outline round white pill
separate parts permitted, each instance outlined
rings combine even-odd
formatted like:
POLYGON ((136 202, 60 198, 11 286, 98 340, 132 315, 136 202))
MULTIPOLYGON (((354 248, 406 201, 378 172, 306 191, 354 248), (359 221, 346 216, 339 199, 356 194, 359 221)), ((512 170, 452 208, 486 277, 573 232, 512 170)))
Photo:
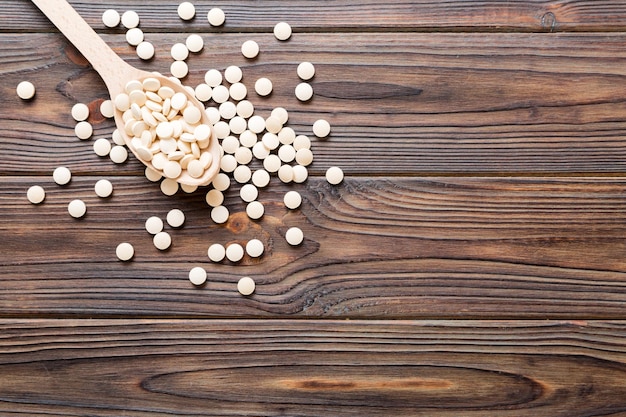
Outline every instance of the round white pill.
POLYGON ((218 243, 215 243, 210 246, 207 253, 210 260, 214 262, 220 262, 224 259, 226 254, 226 250, 224 246, 218 243))
POLYGON ((143 60, 149 60, 154 57, 155 51, 155 49, 152 43, 145 41, 144 41, 137 45, 136 52, 139 58, 143 60))
POLYGON ((300 194, 296 191, 290 191, 285 194, 284 199, 284 203, 287 208, 292 209, 292 210, 297 208, 300 207, 300 206, 302 202, 302 198, 300 194))
POLYGON ((273 173, 278 172, 282 164, 279 157, 278 156, 274 154, 269 154, 263 161, 263 166, 265 170, 271 173, 273 173))
POLYGON ((248 119, 248 129, 254 133, 258 134, 262 132, 265 128, 265 119, 262 117, 258 115, 254 115, 248 119))
POLYGON ((207 273, 205 269, 201 267, 195 267, 190 270, 189 274, 189 278, 190 282, 194 285, 199 286, 205 283, 207 278, 207 273))
POLYGON ((145 171, 144 169, 144 174, 147 179, 152 182, 156 182, 160 180, 162 176, 159 172, 154 169, 150 167, 146 167, 145 171))
POLYGON ((256 220, 261 218, 263 216, 264 212, 264 207, 262 203, 258 201, 251 201, 246 207, 246 213, 250 219, 256 220))
POLYGON ((291 27, 288 23, 284 22, 278 22, 274 27, 273 32, 275 37, 279 40, 283 41, 289 39, 292 33, 292 31, 291 27))
POLYGON ((121 17, 121 22, 124 27, 128 29, 136 28, 139 24, 139 18, 138 14, 134 11, 130 10, 123 13, 121 17))
POLYGON ((237 286, 238 292, 242 295, 247 296, 252 294, 255 290, 255 283, 253 279, 249 277, 242 277, 238 282, 237 286))
POLYGON ((222 85, 218 85, 213 88, 212 98, 216 103, 220 104, 225 102, 230 98, 230 94, 229 90, 226 86, 222 85))
POLYGON ((270 180, 270 174, 266 171, 264 169, 260 169, 255 171, 252 175, 252 183, 257 187, 261 188, 265 187, 269 184, 270 180))
POLYGON ((259 257, 263 254, 264 250, 264 246, 262 242, 258 239, 252 239, 246 243, 246 253, 251 257, 255 258, 259 257))
POLYGON ((44 201, 45 197, 45 192, 44 188, 38 185, 35 185, 28 188, 27 193, 27 198, 31 204, 39 204, 44 201))
POLYGON ((343 171, 339 167, 333 166, 335 167, 330 167, 326 172, 325 176, 327 181, 332 185, 336 185, 342 182, 344 177, 343 171))
POLYGON ((86 207, 85 203, 81 200, 80 199, 76 199, 71 201, 68 205, 68 211, 71 216, 75 218, 80 218, 84 216, 86 212, 86 207))
POLYGON ((282 145, 278 150, 278 155, 281 160, 285 163, 289 163, 293 161, 295 159, 296 153, 295 148, 291 145, 282 145))
POLYGON ((96 155, 103 157, 108 155, 110 151, 112 146, 108 139, 104 138, 100 138, 93 142, 93 148, 96 155))
POLYGON ((288 113, 286 109, 282 107, 276 107, 271 111, 271 115, 272 117, 276 117, 280 122, 280 123, 284 125, 288 120, 288 113))
POLYGON ((138 28, 131 28, 133 29, 129 29, 126 33, 126 39, 128 44, 133 46, 137 46, 138 45, 142 42, 144 41, 144 35, 142 30, 138 28))
POLYGON ((303 233, 301 229, 297 227, 291 227, 286 231, 285 236, 286 241, 291 245, 294 246, 300 245, 303 241, 304 237, 303 233))
POLYGON ((294 143, 296 136, 295 132, 292 128, 288 127, 283 127, 278 134, 278 138, 281 144, 287 145, 291 145, 294 143))
POLYGON ((303 82, 298 84, 295 89, 295 95, 297 99, 303 102, 305 102, 311 99, 313 95, 313 90, 312 86, 308 83, 303 82))
POLYGON ((181 43, 177 43, 172 46, 171 51, 171 55, 174 60, 180 61, 184 61, 189 55, 189 50, 185 44, 181 43))
POLYGON ((297 151, 301 149, 310 149, 311 145, 311 142, 308 136, 304 135, 297 135, 294 140, 293 145, 296 150, 297 151))
POLYGON ((241 134, 246 131, 247 127, 247 121, 243 118, 239 116, 235 116, 229 121, 229 125, 231 132, 237 134, 241 134))
POLYGON ((197 107, 193 106, 189 106, 184 109, 183 113, 183 117, 184 121, 193 126, 199 123, 201 119, 202 115, 202 111, 197 107))
POLYGON ((111 9, 110 9, 103 11, 102 17, 102 21, 105 26, 111 28, 113 28, 120 24, 121 18, 120 14, 115 10, 111 9))
POLYGON ((233 100, 238 101, 245 99, 247 95, 247 88, 243 83, 239 82, 236 82, 229 87, 229 92, 230 96, 233 100))
POLYGON ((270 150, 272 150, 277 149, 280 144, 280 140, 279 142, 278 136, 272 133, 265 133, 262 138, 262 142, 265 147, 270 150))
POLYGON ((163 222, 160 218, 155 216, 151 216, 146 220, 145 224, 145 228, 147 232, 153 235, 155 235, 163 230, 164 223, 163 222))
POLYGON ((64 185, 70 182, 71 178, 71 171, 66 167, 57 167, 53 172, 53 179, 57 185, 64 185))
POLYGON ((187 76, 188 72, 188 65, 183 61, 174 61, 170 66, 170 73, 175 77, 179 79, 185 78, 187 76))
POLYGON ((16 90, 18 97, 19 97, 24 100, 28 100, 35 96, 35 87, 31 82, 27 81, 21 81, 17 86, 16 90))
POLYGON ((241 187, 240 192, 240 196, 243 201, 247 202, 251 202, 257 199, 258 195, 258 189, 252 184, 246 184, 241 187))
POLYGON ((209 101, 211 99, 212 95, 212 87, 205 83, 201 83, 195 88, 194 92, 197 99, 203 102, 209 101))
POLYGON ((173 209, 168 212, 168 213, 166 217, 166 220, 169 225, 174 228, 178 228, 182 226, 184 224, 185 220, 185 216, 183 212, 179 209, 173 209))
POLYGON ((124 242, 117 245, 116 250, 116 255, 120 261, 128 261, 132 259, 134 255, 134 248, 131 243, 126 242, 124 242))
POLYGON ((251 170, 248 166, 244 165, 238 165, 233 172, 233 176, 237 183, 242 184, 247 183, 250 179, 252 174, 251 170))
POLYGON ((197 53, 201 51, 204 45, 203 39, 200 35, 196 34, 192 34, 187 37, 185 44, 187 48, 190 52, 197 53))
POLYGON ((75 129, 75 134, 79 139, 84 140, 88 139, 92 136, 93 132, 93 128, 91 124, 89 122, 85 121, 81 121, 76 124, 75 129))
POLYGON ((279 117, 271 116, 265 120, 266 130, 271 133, 274 134, 278 134, 282 128, 284 126, 278 118, 279 117))
POLYGON ((205 197, 206 203, 211 207, 216 207, 221 206, 224 200, 224 196, 222 192, 218 190, 214 189, 208 191, 205 197))
POLYGON ((315 73, 315 68, 313 64, 309 62, 303 62, 298 65, 297 70, 297 74, 301 79, 305 81, 309 80, 314 77, 315 73))
POLYGON ((128 156, 128 152, 125 146, 116 145, 111 148, 109 155, 110 158, 114 163, 119 164, 123 163, 127 160, 128 156))
POLYGON ((74 104, 71 110, 71 114, 75 121, 79 122, 87 119, 89 115, 89 108, 86 104, 82 103, 77 103, 75 104, 74 104))
POLYGON ((293 170, 292 166, 288 165, 282 165, 277 172, 279 179, 284 183, 289 183, 293 181, 293 170))
POLYGON ((246 130, 241 133, 239 137, 240 145, 244 147, 251 148, 256 144, 258 139, 256 134, 255 133, 250 131, 251 130, 246 130))
POLYGON ((252 158, 253 157, 252 152, 249 148, 240 146, 241 147, 237 148, 234 155, 236 159, 239 164, 246 165, 251 162, 252 158))
POLYGON ((230 154, 234 154, 235 152, 239 147, 239 141, 236 137, 232 136, 227 136, 222 140, 221 145, 225 153, 230 154))
POLYGON ((264 160, 268 155, 269 157, 270 151, 263 143, 259 141, 252 148, 252 152, 254 157, 260 160, 264 160))
POLYGON ((224 206, 216 206, 218 207, 214 207, 211 211, 211 219, 217 224, 221 224, 225 223, 228 219, 229 215, 229 213, 228 209, 224 206))
POLYGON ((255 41, 251 40, 248 40, 243 43, 241 47, 241 51, 245 58, 252 59, 256 57, 259 53, 259 46, 255 41))
POLYGON ((296 152, 295 159, 297 163, 303 166, 307 166, 311 164, 313 160, 313 154, 311 150, 306 148, 301 148, 303 149, 300 149, 296 152))
POLYGON ((306 167, 302 165, 296 165, 294 166, 293 167, 293 181, 296 183, 303 183, 308 177, 308 171, 306 167))
POLYGON ((323 119, 318 119, 320 120, 315 121, 313 125, 313 133, 319 138, 323 138, 327 137, 330 133, 331 129, 329 122, 323 119))
POLYGON ((220 26, 224 24, 225 20, 225 14, 222 9, 218 8, 213 8, 211 9, 210 9, 207 15, 207 19, 211 26, 220 26))
POLYGON ((246 118, 250 118, 253 115, 254 111, 254 107, 252 103, 248 100, 243 100, 238 103, 237 104, 237 114, 242 117, 248 119, 246 118))
POLYGON ((198 188, 198 186, 197 185, 193 185, 185 184, 181 183, 180 186, 181 189, 186 193, 190 194, 195 192, 198 188))
POLYGON ((194 5, 190 2, 181 2, 177 8, 177 12, 179 16, 182 20, 190 20, 194 18, 195 14, 195 9, 194 5))
POLYGON ((163 194, 169 196, 173 196, 177 192, 179 188, 179 184, 176 180, 168 178, 166 178, 160 183, 160 188, 163 194))
POLYGON ((163 231, 158 233, 153 237, 153 243, 156 248, 160 250, 164 250, 168 249, 171 245, 172 242, 169 233, 163 231))
POLYGON ((103 101, 100 105, 99 109, 102 116, 106 118, 110 118, 114 117, 115 110, 112 101, 109 99, 103 101))
POLYGON ((236 114, 236 104, 230 101, 226 101, 222 103, 221 103, 219 107, 220 114, 223 119, 229 120, 233 118, 236 114))
POLYGON ((212 87, 216 87, 222 83, 222 76, 220 72, 215 69, 211 69, 206 72, 204 77, 206 84, 212 87))
POLYGON ((224 72, 224 77, 229 83, 233 84, 238 82, 241 81, 243 74, 241 68, 237 66, 233 65, 231 65, 226 68, 224 72))
POLYGON ((103 179, 97 181, 94 187, 94 188, 96 195, 102 198, 105 198, 110 197, 113 191, 113 186, 112 184, 109 180, 103 179))
POLYGON ((255 89, 256 93, 260 96, 268 96, 272 91, 273 87, 272 83, 268 78, 264 77, 258 79, 255 83, 255 89))
POLYGON ((230 178, 224 173, 219 173, 214 179, 212 182, 213 188, 222 192, 226 190, 230 187, 230 178))
POLYGON ((224 172, 229 173, 234 171, 237 167, 237 162, 234 156, 229 154, 227 154, 222 157, 220 161, 220 169, 224 172))
POLYGON ((244 254, 244 249, 240 244, 236 243, 232 243, 226 247, 226 257, 229 261, 234 262, 238 262, 243 258, 244 254))

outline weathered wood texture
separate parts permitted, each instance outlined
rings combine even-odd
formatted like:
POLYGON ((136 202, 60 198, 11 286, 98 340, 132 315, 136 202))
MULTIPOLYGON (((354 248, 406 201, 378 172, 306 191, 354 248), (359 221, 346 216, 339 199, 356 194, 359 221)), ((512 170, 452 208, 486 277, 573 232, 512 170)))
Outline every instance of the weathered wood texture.
POLYGON ((177 416, 423 416, 495 416, 578 417, 626 415, 626 324, 622 322, 522 322, 310 321, 209 321, 169 321, 39 320, 20 321, 2 320, 0 326, 0 406, 4 415, 177 416))

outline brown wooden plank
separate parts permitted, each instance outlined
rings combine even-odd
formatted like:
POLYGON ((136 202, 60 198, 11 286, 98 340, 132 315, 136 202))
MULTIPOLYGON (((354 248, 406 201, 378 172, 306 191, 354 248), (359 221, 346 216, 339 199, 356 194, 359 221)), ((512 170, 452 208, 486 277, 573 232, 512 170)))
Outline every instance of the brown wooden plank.
MULTIPOLYGON (((575 0, 555 1, 539 0, 511 1, 499 0, 485 1, 463 0, 441 2, 429 0, 390 2, 381 2, 370 0, 356 3, 344 0, 335 0, 316 3, 304 0, 290 1, 287 8, 282 1, 264 1, 260 3, 249 0, 196 2, 197 15, 193 22, 182 22, 175 12, 180 1, 166 0, 153 0, 149 2, 112 0, 97 2, 72 0, 71 2, 93 27, 101 30, 105 29, 101 21, 102 12, 111 7, 121 12, 131 9, 139 12, 142 29, 165 31, 193 30, 198 31, 269 31, 279 21, 288 21, 297 32, 326 30, 339 31, 347 30, 374 31, 383 29, 422 30, 552 31, 591 30, 609 31, 622 30, 626 27, 626 8, 621 2, 594 0, 575 0), (226 24, 220 29, 210 28, 205 15, 211 7, 221 7, 227 15, 226 24)), ((0 26, 3 30, 20 31, 33 31, 50 30, 51 26, 29 2, 18 0, 4 0, 0 6, 0 26)))
POLYGON ((626 412, 626 322, 546 321, 486 322, 448 321, 273 321, 2 320, 0 344, 0 409, 6 415, 167 416, 171 415, 216 416, 232 415, 297 416, 481 416, 490 415, 548 417, 625 416, 626 412))
MULTIPOLYGON (((353 175, 525 173, 621 173, 626 169, 625 106, 620 86, 625 77, 623 35, 573 34, 379 34, 374 37, 360 34, 302 35, 287 43, 279 43, 268 35, 260 41, 263 49, 260 59, 248 63, 238 50, 247 35, 219 35, 220 50, 211 47, 189 60, 193 72, 185 82, 194 86, 202 81, 205 70, 240 64, 259 114, 267 117, 271 108, 282 105, 291 112, 290 124, 298 133, 311 134, 311 125, 319 117, 327 118, 334 127, 330 140, 315 144, 316 159, 322 164, 312 167, 319 174, 318 166, 340 165, 353 175), (298 81, 294 68, 304 59, 316 63, 318 71, 313 83, 317 96, 309 103, 298 103, 292 92, 298 81), (254 80, 267 75, 275 82, 275 91, 270 99, 260 99, 252 90, 254 80)), ((82 172, 120 173, 120 168, 93 155, 90 141, 80 143, 74 136, 70 108, 77 100, 89 103, 95 110, 106 94, 103 84, 59 35, 0 35, 4 99, 0 104, 0 129, 4 160, 0 173, 45 174, 59 165, 71 163, 82 172), (39 87, 35 101, 23 103, 14 94, 15 84, 24 79, 32 79, 39 87)), ((162 39, 161 59, 145 64, 132 57, 133 50, 119 36, 107 37, 116 50, 134 63, 150 70, 167 71, 170 61, 164 48, 185 38, 183 34, 169 34, 162 39)), ((96 137, 110 136, 114 124, 95 115, 92 119, 96 126, 96 137)), ((139 173, 139 163, 121 169, 121 174, 139 173)))
POLYGON ((267 210, 262 221, 248 220, 236 186, 232 186, 225 203, 232 213, 229 223, 219 226, 212 223, 203 191, 169 198, 161 195, 157 185, 135 178, 116 178, 114 197, 103 202, 92 193, 96 177, 76 177, 68 187, 57 187, 49 178, 5 178, 0 181, 0 231, 5 249, 0 252, 0 314, 5 316, 54 314, 160 316, 241 316, 362 317, 401 318, 460 317, 464 318, 549 317, 623 318, 626 299, 626 180, 605 178, 514 178, 348 178, 337 188, 316 177, 299 186, 280 186, 274 177, 272 185, 259 193, 267 210), (182 230, 170 230, 174 246, 164 254, 156 250, 143 224, 152 214, 164 218, 169 209, 182 208, 188 217, 182 230), (261 259, 246 258, 240 263, 211 264, 205 252, 212 243, 246 243, 251 237, 263 240, 267 250, 261 259), (27 187, 38 182, 49 191, 45 204, 33 207, 24 197, 27 187), (70 218, 65 206, 73 198, 85 199, 89 214, 81 222, 70 218), (203 265, 209 273, 208 285, 195 289, 186 278, 190 267, 203 265), (137 254, 130 264, 115 260, 115 246, 124 240, 134 244, 137 254), (281 201, 286 190, 299 190, 305 199, 302 208, 289 212, 281 201), (235 291, 238 279, 247 275, 257 280, 256 294, 248 299, 235 291), (300 226, 307 240, 299 247, 289 247, 283 237, 287 227, 300 226))

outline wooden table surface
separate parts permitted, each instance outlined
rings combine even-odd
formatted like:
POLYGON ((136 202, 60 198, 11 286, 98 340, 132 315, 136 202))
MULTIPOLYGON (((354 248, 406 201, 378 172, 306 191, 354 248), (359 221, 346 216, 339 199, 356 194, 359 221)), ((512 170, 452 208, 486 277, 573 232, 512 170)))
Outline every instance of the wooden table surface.
POLYGON ((29 1, 3 0, 0 4, 0 240, 0 415, 5 416, 585 416, 626 416, 626 2, 601 0, 453 1, 195 1, 198 17, 188 23, 176 16, 177 0, 69 1, 124 59, 141 68, 168 73, 170 46, 194 32, 204 35, 205 49, 189 58, 190 74, 183 83, 195 87, 208 69, 240 65, 257 114, 265 117, 278 105, 289 110, 289 127, 312 138, 312 122, 325 117, 333 130, 328 140, 312 140, 315 159, 304 184, 282 184, 276 177, 259 195, 267 210, 260 221, 247 219, 235 182, 225 196, 232 216, 226 225, 213 224, 204 196, 207 189, 167 197, 143 176, 143 166, 134 158, 119 166, 93 153, 93 138, 111 138, 114 124, 97 111, 107 94, 103 83, 81 56, 29 1), (137 10, 146 39, 155 44, 158 56, 150 62, 139 61, 120 28, 106 29, 100 20, 103 10, 137 10), (150 216, 164 217, 171 208, 181 208, 187 216, 185 227, 171 231, 174 245, 164 253, 155 249, 143 223, 150 216), (243 242, 259 238, 267 247, 262 258, 211 264, 206 254, 209 244, 243 242), (301 104, 294 96, 297 63, 310 60, 316 66, 313 101, 301 104), (74 137, 70 108, 79 101, 90 105, 94 137, 83 142, 74 137), (253 81, 264 75, 274 82, 274 94, 264 99, 253 93, 253 81), (24 79, 37 85, 37 97, 25 103, 16 96, 15 86, 24 79), (85 219, 75 221, 67 213, 67 203, 77 197, 89 205, 85 219), (122 241, 132 242, 137 253, 131 263, 117 261, 114 248, 122 241), (114 196, 103 201, 93 194, 94 183, 103 177, 114 183, 114 196), (288 42, 276 41, 271 30, 278 21, 290 22, 295 32, 288 42), (209 283, 196 289, 186 276, 193 265, 206 268, 209 283), (210 7, 220 7, 227 13, 225 26, 213 29, 205 19, 210 7), (74 175, 69 186, 57 186, 50 175, 57 166, 68 166, 74 175), (235 283, 245 275, 255 278, 257 291, 250 297, 239 296, 235 283), (281 199, 288 190, 298 190, 304 198, 300 210, 286 210, 281 199), (257 40, 262 51, 255 61, 242 57, 239 46, 247 39, 257 40), (343 183, 333 187, 324 180, 325 169, 336 164, 347 174, 343 183), (293 225, 305 233, 303 245, 289 248, 282 234, 293 225), (25 191, 37 183, 48 191, 44 204, 31 205, 25 191))

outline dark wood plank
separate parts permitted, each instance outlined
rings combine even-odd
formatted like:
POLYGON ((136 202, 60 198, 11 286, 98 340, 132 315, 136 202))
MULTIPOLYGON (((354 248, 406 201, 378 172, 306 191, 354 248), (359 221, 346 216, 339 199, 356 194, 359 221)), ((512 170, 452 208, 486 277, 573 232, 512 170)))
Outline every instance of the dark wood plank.
MULTIPOLYGON (((317 118, 326 117, 334 127, 331 139, 315 145, 316 158, 321 164, 313 166, 314 173, 320 174, 319 166, 339 165, 352 175, 432 174, 443 173, 471 174, 578 173, 620 173, 626 171, 625 106, 620 87, 625 76, 624 65, 623 35, 571 34, 458 34, 302 35, 287 43, 279 43, 268 35, 260 40, 263 50, 259 60, 247 63, 238 50, 247 35, 221 35, 219 49, 210 48, 189 60, 193 72, 185 82, 193 86, 202 81, 204 72, 212 67, 222 69, 231 64, 241 65, 259 115, 268 116, 271 108, 282 105, 291 112, 290 124, 298 133, 311 134, 311 125, 317 118), (298 81, 294 68, 304 59, 316 63, 318 71, 313 83, 317 96, 309 103, 298 103, 292 92, 298 81), (251 90, 255 79, 267 75, 275 82, 275 91, 270 99, 262 100, 251 90)), ((4 82, 1 89, 5 98, 0 104, 0 129, 4 161, 0 172, 12 174, 45 174, 61 164, 72 163, 80 172, 138 173, 139 163, 123 169, 93 155, 90 141, 80 143, 74 136, 70 108, 77 101, 89 102, 94 110, 106 95, 103 84, 58 34, 44 35, 0 35, 4 82), (32 79, 39 87, 37 98, 31 103, 22 103, 14 93, 15 84, 24 79, 32 79)), ((133 50, 118 35, 106 39, 130 61, 147 69, 167 71, 170 61, 163 49, 185 37, 179 33, 162 37, 161 59, 145 64, 132 57, 133 50)), ((95 114, 92 120, 96 126, 96 137, 110 136, 114 125, 95 114)))
POLYGON ((225 203, 232 213, 230 223, 219 226, 212 223, 202 190, 190 195, 162 196, 157 185, 135 178, 114 178, 115 192, 110 200, 100 201, 91 190, 98 177, 80 177, 64 188, 54 185, 49 178, 5 178, 0 181, 0 231, 5 249, 0 252, 0 314, 7 316, 58 314, 134 316, 261 316, 421 318, 439 317, 488 318, 558 317, 621 318, 626 297, 626 179, 493 178, 347 178, 338 188, 312 177, 305 185, 286 187, 275 182, 258 197, 266 205, 266 214, 260 222, 248 220, 236 186, 230 190, 225 203), (183 230, 171 230, 174 246, 164 254, 155 249, 143 223, 151 214, 164 218, 168 210, 182 207, 188 218, 183 230), (211 243, 245 243, 252 238, 262 239, 267 251, 261 259, 246 259, 239 264, 210 264, 206 252, 211 243), (49 190, 45 204, 33 207, 24 196, 29 184, 40 183, 49 190), (85 199, 89 214, 82 221, 71 220, 65 208, 72 198, 85 199), (203 288, 194 288, 186 278, 190 268, 197 265, 207 268, 209 283, 203 288), (115 246, 125 240, 136 246, 135 260, 127 264, 115 260, 115 246), (302 208, 289 212, 282 204, 283 193, 291 189, 299 190, 305 199, 302 208), (236 292, 236 281, 247 275, 258 281, 255 295, 247 299, 236 292), (300 247, 289 247, 282 236, 290 226, 302 227, 306 240, 300 247))
MULTIPOLYGON (((344 0, 323 1, 318 3, 304 0, 290 1, 288 7, 281 1, 265 1, 261 3, 249 0, 196 2, 197 15, 193 22, 182 22, 175 12, 180 1, 174 0, 128 1, 110 0, 97 2, 71 0, 70 2, 93 27, 101 30, 105 29, 101 21, 102 12, 111 7, 121 12, 131 9, 139 12, 142 28, 154 31, 190 30, 201 31, 269 31, 279 21, 288 21, 297 32, 326 30, 335 31, 355 30, 360 31, 377 31, 382 29, 405 30, 420 30, 547 31, 595 30, 606 31, 624 30, 626 26, 626 8, 621 2, 596 0, 567 0, 563 1, 533 0, 516 1, 496 0, 481 1, 463 0, 441 2, 430 0, 383 2, 369 0, 356 3, 344 0), (222 7, 227 17, 224 27, 217 29, 210 27, 206 19, 206 14, 211 7, 222 7)), ((31 3, 20 0, 4 0, 0 6, 0 26, 3 30, 20 31, 33 31, 50 30, 51 26, 31 3)))
POLYGON ((581 417, 626 415, 626 322, 545 321, 485 322, 355 321, 208 321, 0 320, 0 408, 4 415, 177 416, 257 416, 450 416, 581 417))

